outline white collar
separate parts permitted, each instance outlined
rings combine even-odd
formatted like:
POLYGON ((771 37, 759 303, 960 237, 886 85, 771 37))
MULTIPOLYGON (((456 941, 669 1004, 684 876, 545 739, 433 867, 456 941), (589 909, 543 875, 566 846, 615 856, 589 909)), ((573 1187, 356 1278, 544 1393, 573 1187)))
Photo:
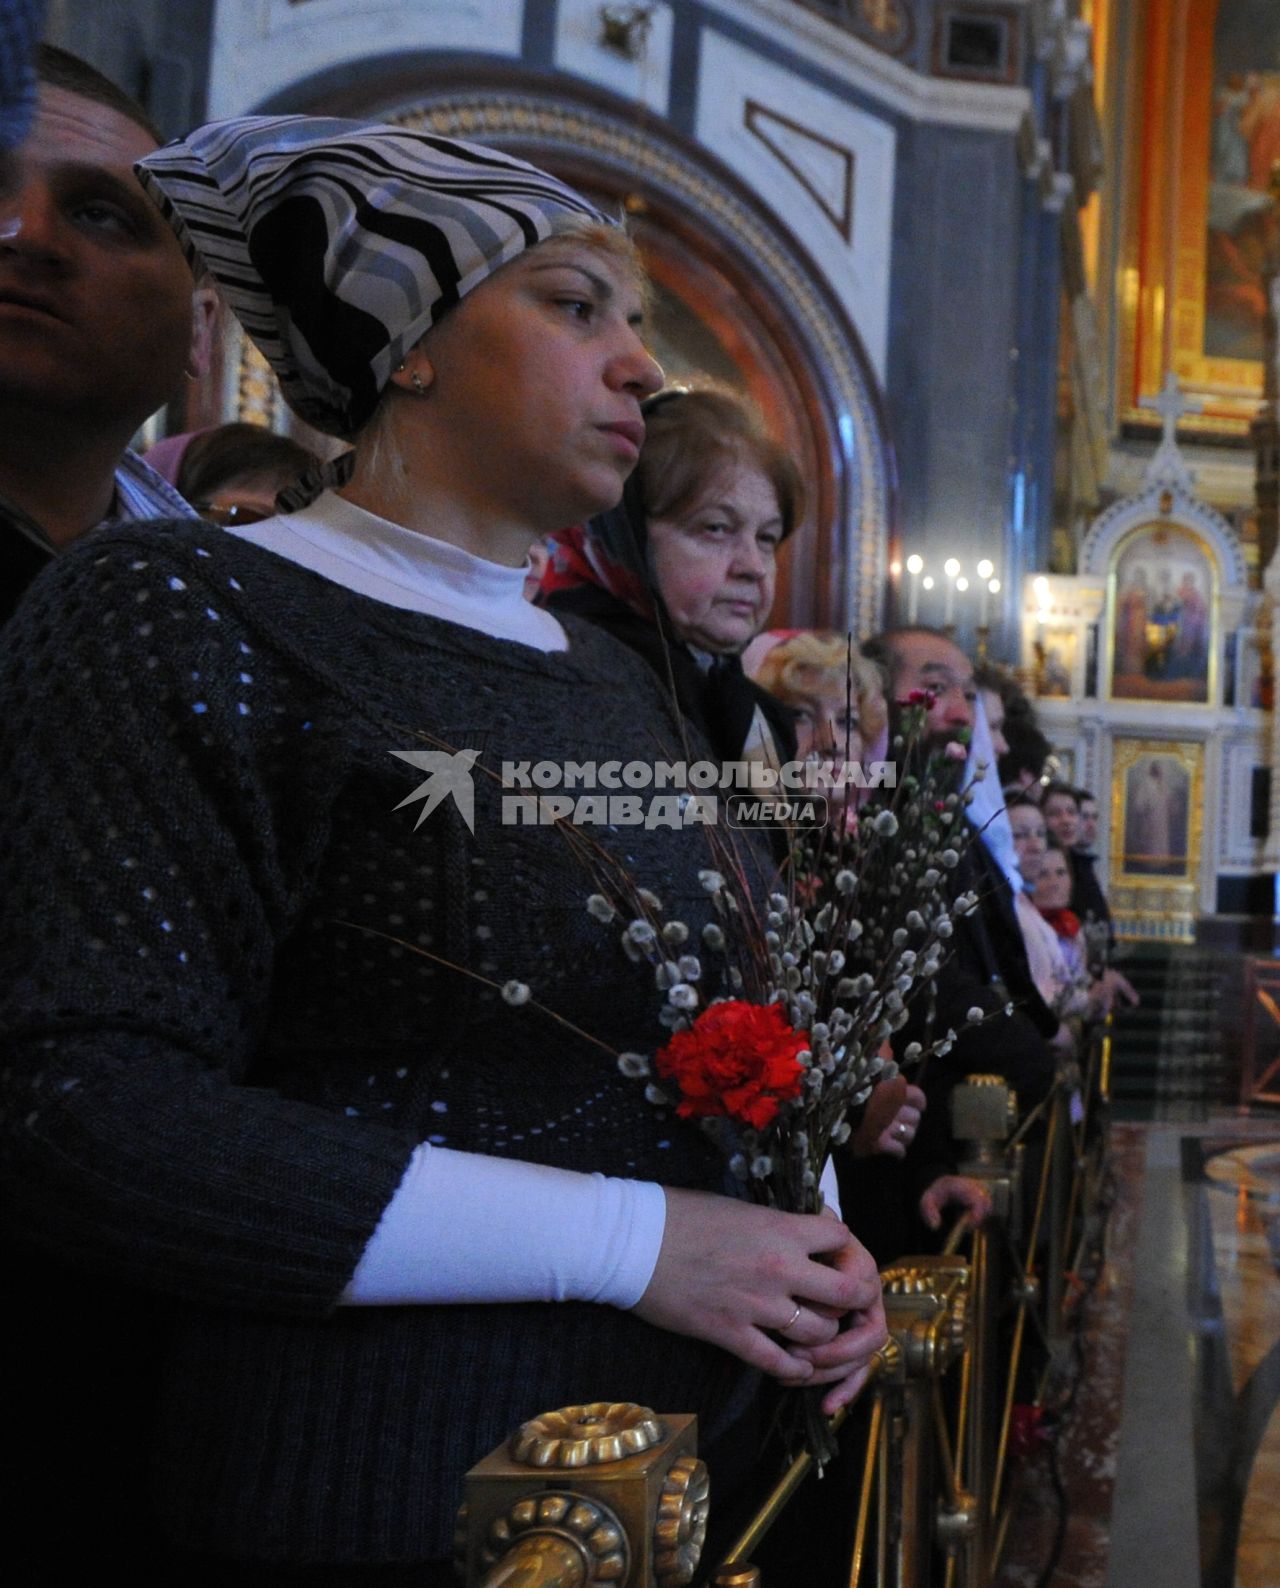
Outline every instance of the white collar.
POLYGON ((233 533, 350 589, 396 607, 440 617, 497 637, 516 640, 544 651, 566 650, 569 644, 561 626, 549 611, 532 606, 522 594, 528 563, 514 568, 479 557, 461 548, 386 520, 328 490, 301 511, 229 529, 233 533))

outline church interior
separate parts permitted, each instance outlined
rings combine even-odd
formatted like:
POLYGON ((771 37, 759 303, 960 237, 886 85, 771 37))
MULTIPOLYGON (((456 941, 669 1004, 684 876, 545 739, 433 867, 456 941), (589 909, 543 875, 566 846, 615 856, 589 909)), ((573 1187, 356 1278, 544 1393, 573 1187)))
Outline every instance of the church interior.
MULTIPOLYGON (((828 1576, 791 1533, 753 1553, 629 1581, 1045 1588, 1263 1588, 1280 1583, 1280 767, 1275 674, 1280 620, 1280 4, 1262 0, 49 0, 45 33, 139 96, 167 137, 217 117, 299 114, 373 119, 494 146, 549 170, 625 221, 652 278, 651 347, 670 382, 707 376, 749 398, 801 466, 809 505, 781 563, 771 627, 870 635, 890 625, 927 625, 1018 681, 1052 750, 1047 778, 1094 792, 1100 811, 1095 867, 1109 900, 1119 965, 1142 1001, 1109 1017, 1090 1059, 1098 1111, 1063 1115, 1044 1215, 1063 1214, 1068 1236, 1007 1255, 1022 1328, 1074 1365, 1070 1397, 1042 1419, 988 1387, 965 1428, 900 1439, 901 1426, 934 1417, 907 1365, 893 1395, 850 1418, 853 1441, 882 1460, 812 1485, 795 1503, 843 1508, 855 1552, 828 1576), (1016 1452, 994 1477, 971 1435, 986 1415, 1016 1452)), ((226 314, 209 374, 149 423, 144 443, 236 419, 325 447, 288 412, 267 363, 226 314)), ((951 1293, 934 1277, 898 1273, 891 1327, 910 1342, 951 1293)), ((999 1138, 979 1122, 970 1138, 980 1172, 1000 1181, 999 1138)))

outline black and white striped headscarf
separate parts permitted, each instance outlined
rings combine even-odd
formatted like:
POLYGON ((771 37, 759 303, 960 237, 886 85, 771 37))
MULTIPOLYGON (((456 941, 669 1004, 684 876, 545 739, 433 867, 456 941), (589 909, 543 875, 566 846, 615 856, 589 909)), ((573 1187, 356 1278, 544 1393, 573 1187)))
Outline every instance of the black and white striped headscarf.
POLYGON ((556 217, 569 213, 602 222, 607 218, 560 180, 502 152, 439 136, 381 124, 296 116, 238 118, 211 123, 137 163, 138 177, 163 210, 197 271, 206 267, 280 380, 286 400, 299 416, 326 433, 348 438, 365 422, 403 356, 452 305, 509 260, 551 234, 556 217))

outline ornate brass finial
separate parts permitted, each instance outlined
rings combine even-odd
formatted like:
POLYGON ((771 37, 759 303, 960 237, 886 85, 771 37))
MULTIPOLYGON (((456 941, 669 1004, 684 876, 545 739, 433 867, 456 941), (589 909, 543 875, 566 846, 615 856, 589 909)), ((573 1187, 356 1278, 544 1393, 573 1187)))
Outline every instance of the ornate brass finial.
POLYGON ((938 1272, 933 1268, 904 1263, 891 1266, 882 1272, 882 1287, 885 1295, 913 1295, 932 1294, 938 1287, 938 1272))
POLYGON ((876 1378, 886 1383, 900 1384, 905 1380, 906 1362, 901 1343, 891 1335, 877 1351, 871 1361, 876 1378))
POLYGON ((479 1563, 487 1570, 501 1560, 506 1561, 518 1550, 517 1559, 549 1558, 580 1552, 589 1567, 585 1582, 624 1582, 629 1569, 629 1548, 625 1532, 609 1507, 570 1492, 556 1492, 522 1499, 491 1523, 479 1563))
POLYGON ((892 1265, 881 1272, 887 1323, 902 1356, 902 1371, 913 1377, 942 1372, 966 1348, 969 1333, 967 1299, 970 1277, 968 1263, 952 1255, 920 1258, 892 1265))
POLYGON ((654 1572, 657 1588, 682 1588, 693 1580, 705 1542, 709 1505, 709 1474, 705 1463, 693 1456, 681 1456, 673 1463, 663 1481, 654 1532, 654 1572))
POLYGON ((511 1459, 522 1465, 568 1469, 611 1463, 647 1450, 664 1439, 663 1427, 653 1411, 633 1403, 598 1402, 572 1406, 548 1413, 526 1422, 511 1439, 511 1459))
POLYGON ((951 1304, 943 1327, 943 1345, 950 1354, 959 1355, 966 1347, 970 1334, 970 1323, 968 1285, 966 1277, 966 1284, 957 1288, 951 1299, 951 1304))

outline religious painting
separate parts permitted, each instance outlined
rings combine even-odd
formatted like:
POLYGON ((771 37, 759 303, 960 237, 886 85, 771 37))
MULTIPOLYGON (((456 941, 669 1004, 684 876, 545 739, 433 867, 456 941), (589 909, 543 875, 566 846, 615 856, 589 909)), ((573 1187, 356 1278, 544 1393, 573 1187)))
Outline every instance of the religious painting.
POLYGON ((1199 537, 1187 530, 1156 523, 1137 530, 1124 541, 1113 565, 1110 602, 1111 699, 1203 704, 1211 699, 1211 675, 1217 670, 1214 625, 1216 582, 1213 562, 1199 537))
POLYGON ((1260 644, 1257 634, 1247 633, 1240 636, 1240 659, 1238 667, 1238 684, 1237 705, 1253 709, 1271 711, 1274 707, 1275 687, 1270 647, 1260 644))
POLYGON ((1067 626, 1045 626, 1038 629, 1033 640, 1035 663, 1035 694, 1042 698, 1070 698, 1074 692, 1078 635, 1076 628, 1067 626))
POLYGON ((1142 102, 1129 122, 1140 145, 1118 263, 1125 284, 1120 312, 1120 357, 1130 419, 1144 419, 1138 399, 1158 390, 1171 369, 1187 394, 1203 403, 1202 430, 1245 435, 1263 392, 1264 265, 1280 224, 1270 187, 1272 163, 1280 158, 1280 7, 1275 0, 1146 0, 1142 102))
POLYGON ((1273 163, 1280 160, 1280 7, 1275 0, 1221 0, 1214 31, 1210 173, 1206 234, 1204 353, 1209 358, 1262 360, 1266 305, 1263 278, 1273 223, 1270 183, 1273 163))
POLYGON ((1132 883, 1143 880, 1162 885, 1192 882, 1198 869, 1202 822, 1202 769, 1203 747, 1200 743, 1117 739, 1113 748, 1112 876, 1132 883))

